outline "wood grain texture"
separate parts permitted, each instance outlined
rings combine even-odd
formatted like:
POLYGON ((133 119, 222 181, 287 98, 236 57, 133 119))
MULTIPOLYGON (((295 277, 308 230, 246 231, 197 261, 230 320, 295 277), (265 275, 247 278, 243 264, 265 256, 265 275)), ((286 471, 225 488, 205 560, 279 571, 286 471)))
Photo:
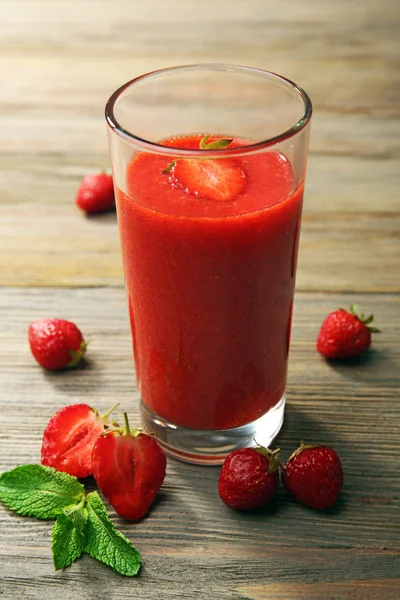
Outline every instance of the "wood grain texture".
MULTIPOLYGON (((301 83, 312 97, 314 108, 309 167, 298 274, 298 290, 334 291, 338 290, 400 292, 400 260, 398 194, 400 186, 400 124, 397 94, 400 84, 400 45, 396 34, 400 13, 391 0, 385 0, 378 8, 372 0, 352 3, 310 0, 299 5, 292 0, 279 10, 273 0, 233 0, 228 9, 223 0, 197 3, 175 0, 171 4, 158 0, 142 3, 73 1, 71 5, 65 0, 3 0, 3 25, 0 35, 0 74, 5 83, 0 90, 2 113, 0 171, 1 214, 0 227, 0 285, 94 286, 123 284, 116 223, 110 218, 87 222, 72 206, 78 184, 85 172, 109 166, 103 111, 106 99, 119 84, 151 69, 190 62, 223 61, 252 64, 278 72, 301 83), (365 243, 374 248, 366 263, 365 243)), ((253 99, 249 110, 262 118, 264 104, 253 99)), ((172 104, 166 110, 180 110, 172 104)))
MULTIPOLYGON (((108 166, 108 159, 102 155, 50 155, 30 156, 25 154, 18 157, 0 155, 0 284, 15 286, 123 286, 122 267, 116 218, 113 214, 85 218, 74 205, 74 198, 81 179, 85 174, 108 166)), ((300 244, 297 283, 297 290, 375 292, 400 292, 400 217, 398 197, 400 186, 399 160, 362 159, 353 157, 315 155, 310 157, 300 244), (373 248, 373 252, 367 252, 367 248, 373 248)))
MULTIPOLYGON (((138 581, 125 580, 86 557, 65 572, 53 574, 49 541, 50 524, 17 517, 2 507, 0 511, 0 553, 1 589, 7 600, 42 598, 50 592, 66 600, 79 593, 82 598, 130 598, 133 592, 139 598, 295 599, 294 590, 298 588, 298 598, 357 598, 363 589, 367 598, 394 598, 400 566, 400 527, 398 463, 396 452, 400 444, 398 391, 400 380, 399 321, 399 296, 364 294, 361 298, 363 311, 378 307, 377 320, 384 333, 378 336, 370 353, 352 364, 330 364, 320 358, 314 347, 320 321, 332 307, 349 304, 349 295, 298 293, 295 305, 286 420, 277 442, 285 459, 303 438, 333 444, 344 462, 345 482, 339 505, 324 515, 297 505, 281 488, 276 499, 268 508, 248 514, 232 512, 222 504, 217 495, 218 468, 199 468, 169 460, 166 482, 150 517, 137 524, 128 524, 111 512, 113 520, 143 553, 144 569, 138 581)), ((41 435, 49 417, 62 405, 84 400, 103 411, 118 400, 122 403, 118 413, 128 409, 133 425, 138 424, 138 395, 135 385, 124 290, 120 289, 9 289, 0 291, 0 363, 3 367, 0 406, 3 426, 0 435, 0 471, 39 460, 41 435), (49 374, 34 363, 25 340, 29 321, 51 314, 75 320, 91 340, 87 364, 75 371, 49 374)))
POLYGON ((303 584, 299 585, 295 584, 274 584, 263 586, 252 586, 240 588, 243 593, 249 594, 248 598, 252 600, 277 600, 289 598, 296 598, 296 600, 319 600, 324 596, 327 587, 330 600, 375 600, 378 598, 385 598, 385 600, 398 600, 400 593, 400 579, 395 580, 391 579, 371 583, 362 581, 331 583, 327 586, 325 584, 303 584))
MULTIPOLYGON (((50 547, 51 524, 16 516, 0 505, 0 600, 76 600, 307 600, 397 600, 400 596, 400 517, 399 456, 400 322, 399 166, 400 6, 392 0, 302 0, 246 0, 150 0, 146 2, 118 0, 2 0, 0 38, 0 305, 0 472, 39 459, 42 432, 51 414, 64 404, 85 401, 104 411, 117 401, 130 413, 133 426, 140 424, 115 213, 87 219, 73 205, 78 183, 87 172, 110 167, 103 113, 106 99, 122 83, 147 71, 172 65, 201 62, 230 62, 267 68, 295 80, 309 92, 314 104, 309 164, 299 261, 285 424, 277 440, 285 459, 302 438, 334 445, 344 462, 345 482, 339 505, 322 515, 295 504, 282 489, 268 508, 249 514, 233 513, 220 502, 216 489, 219 469, 194 467, 169 460, 166 482, 149 518, 132 526, 109 511, 113 520, 143 554, 144 567, 138 579, 125 579, 86 556, 64 572, 53 571, 50 547), (330 310, 357 300, 365 313, 374 311, 381 331, 368 355, 349 363, 326 363, 314 350, 319 324, 330 310), (91 340, 86 364, 71 373, 45 373, 34 363, 27 345, 27 326, 34 319, 51 316, 74 319, 91 340)), ((254 120, 266 109, 256 98, 250 106, 254 120)), ((180 110, 165 99, 166 112, 180 110)))

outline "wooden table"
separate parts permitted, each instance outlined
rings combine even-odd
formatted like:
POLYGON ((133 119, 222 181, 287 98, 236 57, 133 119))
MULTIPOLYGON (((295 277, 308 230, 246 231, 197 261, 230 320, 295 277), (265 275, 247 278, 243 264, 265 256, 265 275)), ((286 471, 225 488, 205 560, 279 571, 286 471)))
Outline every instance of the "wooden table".
POLYGON ((328 514, 318 514, 292 502, 281 488, 276 500, 265 510, 243 515, 229 510, 219 500, 216 487, 219 469, 195 467, 170 460, 163 492, 150 517, 135 525, 112 516, 118 527, 136 544, 144 559, 140 578, 123 578, 86 556, 62 573, 52 570, 49 523, 16 516, 0 506, 0 598, 6 600, 198 599, 211 600, 392 600, 400 598, 399 421, 400 220, 399 215, 399 48, 398 40, 400 11, 393 0, 302 0, 246 0, 163 1, 1 0, 0 253, 0 318, 1 390, 0 471, 39 460, 41 436, 50 415, 63 405, 84 400, 102 410, 119 401, 137 425, 137 403, 116 220, 114 214, 85 219, 72 204, 77 187, 86 172, 109 166, 103 108, 110 93, 124 81, 149 70, 182 63, 215 61, 248 64, 276 71, 299 82, 312 96, 314 107, 307 190, 301 241, 288 389, 287 419, 277 441, 285 459, 302 438, 334 445, 344 462, 345 482, 340 502, 328 514), (350 364, 328 364, 315 351, 315 340, 321 321, 329 311, 358 300, 364 312, 374 311, 381 331, 368 354, 350 364), (29 322, 49 315, 75 320, 92 341, 86 366, 64 374, 45 373, 33 361, 26 342, 29 322))

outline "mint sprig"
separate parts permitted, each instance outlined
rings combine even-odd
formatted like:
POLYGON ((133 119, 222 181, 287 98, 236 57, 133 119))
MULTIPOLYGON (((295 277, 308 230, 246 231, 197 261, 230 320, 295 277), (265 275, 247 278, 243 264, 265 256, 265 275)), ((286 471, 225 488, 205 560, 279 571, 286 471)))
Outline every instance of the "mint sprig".
POLYGON ((54 519, 62 512, 63 508, 82 499, 84 492, 84 486, 74 477, 62 472, 58 472, 53 468, 40 465, 23 465, 4 473, 0 477, 0 499, 7 507, 23 516, 31 516, 40 519, 54 519))
POLYGON ((88 519, 86 529, 85 551, 93 557, 105 563, 119 573, 126 576, 133 576, 137 574, 140 568, 140 555, 128 539, 119 532, 108 517, 106 509, 97 492, 90 492, 87 497, 87 501, 88 519))
POLYGON ((42 465, 23 465, 0 475, 0 498, 7 507, 21 515, 35 517, 41 519, 57 519, 52 531, 52 551, 55 570, 67 567, 77 560, 85 552, 114 569, 118 573, 127 576, 134 576, 140 571, 140 554, 126 537, 118 532, 109 518, 105 506, 97 492, 85 493, 84 487, 77 478, 42 465))

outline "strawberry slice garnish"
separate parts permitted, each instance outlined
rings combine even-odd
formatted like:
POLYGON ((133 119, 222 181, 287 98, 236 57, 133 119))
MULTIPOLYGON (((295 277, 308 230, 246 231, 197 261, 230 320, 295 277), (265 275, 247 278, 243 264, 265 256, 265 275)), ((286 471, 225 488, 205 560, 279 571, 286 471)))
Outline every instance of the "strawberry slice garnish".
MULTIPOLYGON (((231 159, 176 159, 168 165, 163 174, 169 175, 169 180, 174 186, 182 188, 186 192, 201 197, 217 201, 232 201, 243 192, 246 184, 246 175, 237 160, 231 159)), ((228 147, 233 140, 224 138, 214 139, 209 143, 208 139, 212 136, 208 135, 200 140, 199 150, 222 150, 228 147)))
POLYGON ((189 193, 202 197, 217 201, 232 201, 243 192, 246 182, 246 175, 235 160, 231 159, 215 159, 211 160, 203 159, 183 159, 177 160, 171 171, 171 181, 189 193))
POLYGON ((130 429, 127 416, 124 412, 125 428, 117 428, 109 430, 99 437, 94 445, 92 457, 93 474, 99 487, 103 494, 119 515, 126 519, 137 520, 144 516, 148 511, 164 479, 166 470, 166 456, 154 438, 136 429, 130 429))
POLYGON ((92 450, 97 439, 106 429, 111 424, 108 417, 118 404, 105 414, 100 416, 97 411, 86 404, 76 404, 61 408, 50 420, 44 432, 41 453, 41 461, 43 465, 49 466, 77 477, 84 478, 92 474, 92 450))

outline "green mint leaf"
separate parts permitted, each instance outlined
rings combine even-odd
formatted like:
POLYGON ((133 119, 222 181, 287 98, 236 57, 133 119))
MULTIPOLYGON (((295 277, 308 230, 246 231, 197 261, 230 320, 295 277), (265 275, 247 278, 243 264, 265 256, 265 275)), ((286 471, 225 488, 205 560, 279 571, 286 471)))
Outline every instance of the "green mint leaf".
POLYGON ((137 574, 140 568, 140 555, 130 541, 117 530, 109 518, 105 507, 97 492, 90 492, 87 497, 87 505, 88 517, 86 528, 85 551, 93 557, 106 564, 122 575, 129 576, 133 576, 137 574))
POLYGON ((63 510, 64 515, 70 520, 73 525, 79 532, 84 533, 88 517, 87 509, 85 506, 86 500, 85 496, 79 504, 75 504, 65 507, 63 510))
POLYGON ((210 137, 210 135, 206 135, 200 142, 200 149, 205 150, 216 150, 223 149, 230 145, 233 140, 234 139, 228 139, 224 138, 208 143, 207 141, 210 137))
MULTIPOLYGON (((74 525, 71 519, 64 514, 60 514, 57 518, 56 522, 52 530, 52 550, 54 566, 56 571, 67 567, 77 560, 83 554, 85 543, 85 536, 83 531, 79 531, 74 525)), ((87 510, 83 508, 82 510, 87 510)))
POLYGON ((162 171, 162 174, 169 174, 171 170, 175 167, 176 163, 176 160, 174 160, 168 165, 166 169, 162 171))
POLYGON ((49 467, 38 465, 23 465, 4 473, 0 477, 0 499, 7 507, 21 515, 35 517, 41 519, 54 519, 62 512, 63 508, 82 499, 84 492, 84 486, 80 484, 77 478, 49 467))

